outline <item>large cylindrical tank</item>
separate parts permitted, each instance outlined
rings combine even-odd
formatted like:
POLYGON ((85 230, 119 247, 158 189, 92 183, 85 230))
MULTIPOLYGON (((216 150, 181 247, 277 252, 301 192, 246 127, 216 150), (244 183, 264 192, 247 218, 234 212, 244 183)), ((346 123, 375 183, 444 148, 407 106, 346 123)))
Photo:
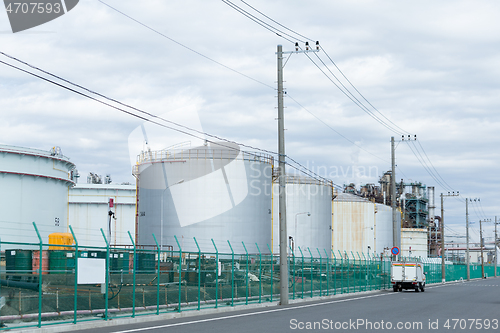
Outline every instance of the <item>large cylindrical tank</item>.
MULTIPOLYGON (((332 233, 331 235, 333 187, 331 183, 320 181, 312 178, 288 175, 286 177, 286 208, 288 244, 289 248, 292 248, 296 256, 301 256, 299 248, 304 252, 304 256, 310 256, 308 249, 309 248, 314 257, 319 257, 318 248, 322 256, 326 256, 325 251, 331 258, 331 249, 332 233)), ((279 235, 279 183, 273 183, 273 253, 278 254, 280 242, 279 235)))
MULTIPOLYGON (((345 256, 345 252, 350 257, 358 252, 361 257, 361 253, 367 254, 375 249, 377 231, 375 228, 375 203, 361 197, 347 193, 341 193, 335 198, 333 206, 333 248, 337 257, 341 254, 345 256)), ((377 253, 381 250, 377 248, 377 253)))
POLYGON ((45 243, 48 239, 48 235, 55 232, 67 232, 68 200, 68 188, 74 184, 71 173, 75 166, 69 159, 61 154, 60 149, 55 148, 51 151, 47 151, 0 145, 0 227, 2 231, 1 240, 14 242, 35 243, 40 242, 31 222, 35 222, 45 243))
POLYGON ((137 244, 146 246, 155 244, 152 234, 154 234, 160 246, 172 246, 178 251, 177 241, 184 252, 198 252, 194 236, 202 252, 216 252, 211 239, 213 239, 219 252, 231 253, 229 240, 235 253, 244 253, 243 241, 249 253, 257 253, 256 242, 262 252, 268 253, 267 244, 271 245, 271 189, 273 160, 271 156, 241 151, 237 145, 226 143, 207 145, 185 150, 144 151, 139 157, 135 171, 138 184, 138 213, 137 244))
MULTIPOLYGON (((392 232, 392 210, 390 206, 375 203, 370 201, 365 198, 349 193, 339 193, 333 202, 333 247, 336 257, 346 253, 349 257, 367 255, 371 256, 389 252, 393 245, 392 232)), ((398 223, 400 223, 401 214, 398 211, 397 218, 398 223)))
POLYGON ((407 257, 414 257, 427 258, 428 246, 427 242, 428 236, 428 230, 426 229, 406 228, 402 228, 401 247, 401 252, 402 256, 407 257))

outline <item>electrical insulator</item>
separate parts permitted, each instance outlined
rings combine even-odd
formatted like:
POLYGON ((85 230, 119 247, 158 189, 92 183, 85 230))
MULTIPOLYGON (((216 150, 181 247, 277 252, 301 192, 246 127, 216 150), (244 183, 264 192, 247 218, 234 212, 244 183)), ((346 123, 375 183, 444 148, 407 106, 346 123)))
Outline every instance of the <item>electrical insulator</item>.
POLYGON ((319 50, 319 41, 316 41, 316 49, 319 50))
POLYGON ((309 50, 309 44, 307 41, 305 44, 306 48, 306 50, 309 50))
POLYGON ((295 50, 298 51, 299 49, 299 45, 297 41, 295 44, 295 50))

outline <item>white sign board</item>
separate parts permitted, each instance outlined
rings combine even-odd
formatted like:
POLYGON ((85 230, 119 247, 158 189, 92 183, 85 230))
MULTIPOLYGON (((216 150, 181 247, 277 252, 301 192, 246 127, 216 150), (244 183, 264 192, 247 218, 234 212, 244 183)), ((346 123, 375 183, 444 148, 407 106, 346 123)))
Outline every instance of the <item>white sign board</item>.
POLYGON ((106 266, 106 259, 88 258, 78 258, 78 265, 77 284, 105 284, 106 266))

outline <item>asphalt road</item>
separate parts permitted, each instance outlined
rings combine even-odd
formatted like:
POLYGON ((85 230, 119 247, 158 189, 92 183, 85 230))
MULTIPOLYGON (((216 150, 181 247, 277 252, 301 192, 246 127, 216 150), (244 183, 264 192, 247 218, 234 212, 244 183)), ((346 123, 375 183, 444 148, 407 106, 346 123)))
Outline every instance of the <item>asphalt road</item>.
POLYGON ((295 304, 284 307, 275 307, 229 312, 211 315, 151 322, 77 331, 92 333, 127 333, 144 332, 148 333, 169 332, 218 332, 242 332, 262 333, 266 332, 329 331, 345 332, 352 331, 377 332, 395 331, 420 332, 500 332, 500 278, 490 279, 442 285, 427 286, 425 292, 406 291, 394 293, 392 290, 363 295, 354 295, 330 300, 295 304))

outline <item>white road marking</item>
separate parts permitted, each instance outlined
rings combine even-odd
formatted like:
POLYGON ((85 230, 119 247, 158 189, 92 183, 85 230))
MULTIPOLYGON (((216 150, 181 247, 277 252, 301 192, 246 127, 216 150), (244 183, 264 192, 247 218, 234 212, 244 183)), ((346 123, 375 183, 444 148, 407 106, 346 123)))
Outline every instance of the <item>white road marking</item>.
MULTIPOLYGON (((370 295, 351 298, 340 300, 329 301, 283 308, 247 313, 220 317, 196 320, 178 323, 168 324, 149 327, 140 328, 121 331, 116 331, 113 333, 128 333, 173 327, 194 324, 216 321, 237 318, 277 312, 293 310, 312 307, 345 302, 370 298, 383 296, 394 295, 400 295, 400 293, 383 293, 385 294, 370 295)), ((454 285, 459 283, 453 283, 451 284, 444 284, 434 285, 431 287, 426 287, 426 289, 432 289, 445 286, 449 286, 454 285)))
POLYGON ((286 311, 318 306, 330 304, 339 303, 350 301, 370 298, 391 295, 395 295, 396 293, 388 293, 384 294, 381 294, 365 296, 340 300, 330 301, 311 304, 297 306, 256 312, 213 318, 204 319, 178 323, 155 326, 114 332, 115 333, 126 333, 137 332, 156 329, 195 324, 214 321, 244 317, 256 315, 265 314, 276 312, 286 311))

